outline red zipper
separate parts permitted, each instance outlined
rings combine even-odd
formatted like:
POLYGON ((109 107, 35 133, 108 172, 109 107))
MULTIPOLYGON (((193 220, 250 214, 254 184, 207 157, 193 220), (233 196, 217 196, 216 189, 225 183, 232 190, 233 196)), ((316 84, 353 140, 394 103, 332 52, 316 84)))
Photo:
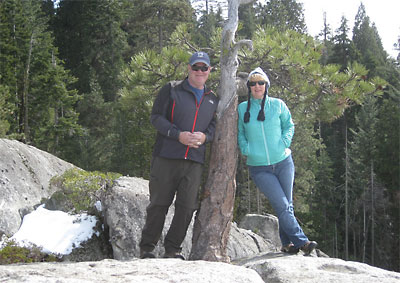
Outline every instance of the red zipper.
POLYGON ((171 113, 171 123, 173 123, 173 118, 175 105, 175 101, 174 99, 172 108, 171 113))
MULTIPOLYGON (((194 132, 197 119, 199 109, 201 104, 204 97, 204 93, 199 103, 197 103, 197 99, 195 97, 196 107, 196 111, 194 120, 191 133, 193 133, 194 132)), ((186 150, 185 157, 183 158, 187 159, 188 153, 190 147, 188 145, 186 150)))

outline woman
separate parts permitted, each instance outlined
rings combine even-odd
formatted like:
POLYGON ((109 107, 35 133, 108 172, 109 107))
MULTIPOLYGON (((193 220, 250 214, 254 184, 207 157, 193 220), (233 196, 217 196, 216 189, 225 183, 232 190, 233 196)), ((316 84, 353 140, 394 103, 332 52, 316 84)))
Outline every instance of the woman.
POLYGON ((269 78, 259 66, 249 74, 247 84, 249 92, 247 101, 241 103, 238 108, 238 143, 242 154, 246 156, 251 178, 259 189, 269 200, 279 220, 279 232, 282 245, 281 251, 289 253, 298 253, 300 249, 308 256, 316 247, 318 243, 309 240, 302 230, 294 215, 292 194, 294 178, 294 164, 291 155, 290 145, 294 132, 294 126, 289 109, 282 100, 268 96, 268 89, 270 85, 269 78))

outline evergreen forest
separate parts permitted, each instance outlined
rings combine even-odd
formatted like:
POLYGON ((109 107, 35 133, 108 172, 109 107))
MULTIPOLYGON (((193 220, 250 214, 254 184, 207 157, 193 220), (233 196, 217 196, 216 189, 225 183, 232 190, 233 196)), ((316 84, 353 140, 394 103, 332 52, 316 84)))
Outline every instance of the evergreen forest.
MULTIPOLYGON (((189 0, 0 0, 0 138, 15 139, 43 150, 88 171, 116 172, 128 176, 148 178, 155 133, 149 119, 153 101, 159 90, 167 81, 185 79, 188 58, 196 50, 208 51, 214 68, 207 83, 218 94, 220 74, 219 64, 222 27, 225 20, 221 9, 194 10, 189 0)), ((297 219, 310 239, 318 241, 320 250, 333 257, 362 262, 389 270, 400 272, 400 65, 400 36, 393 41, 399 56, 393 59, 383 48, 379 33, 362 3, 353 19, 342 18, 340 27, 335 31, 326 23, 321 23, 321 34, 315 38, 308 35, 301 0, 268 0, 265 5, 258 2, 240 6, 237 39, 252 39, 254 50, 242 49, 239 53, 239 71, 246 73, 260 65, 272 80, 269 95, 283 99, 291 110, 296 129, 291 148, 296 168, 294 202, 297 219)), ((239 155, 236 179, 237 186, 233 220, 238 222, 247 213, 274 214, 267 199, 259 193, 250 179, 244 158, 239 155)), ((247 98, 240 95, 239 102, 247 98)))

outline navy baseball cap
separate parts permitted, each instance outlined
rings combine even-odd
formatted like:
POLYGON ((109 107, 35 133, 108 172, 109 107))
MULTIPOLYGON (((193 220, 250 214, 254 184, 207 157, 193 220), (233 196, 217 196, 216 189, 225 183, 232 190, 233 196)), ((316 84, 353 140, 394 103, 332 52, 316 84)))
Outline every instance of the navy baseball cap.
POLYGON ((199 51, 201 52, 195 52, 191 57, 189 61, 189 63, 191 66, 197 63, 201 62, 207 65, 208 66, 210 66, 210 61, 209 57, 207 53, 203 52, 199 51))

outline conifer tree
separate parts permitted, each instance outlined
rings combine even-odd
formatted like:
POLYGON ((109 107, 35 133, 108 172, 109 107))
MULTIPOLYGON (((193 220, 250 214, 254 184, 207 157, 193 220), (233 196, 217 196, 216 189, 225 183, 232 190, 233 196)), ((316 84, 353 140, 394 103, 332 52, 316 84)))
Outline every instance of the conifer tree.
POLYGON ((194 30, 195 30, 193 38, 197 45, 206 47, 211 45, 212 38, 211 36, 216 33, 218 29, 222 28, 223 23, 224 21, 222 17, 222 12, 219 8, 215 13, 212 8, 211 11, 203 11, 203 13, 199 19, 197 25, 194 30))
POLYGON ((239 7, 239 19, 240 23, 239 25, 237 34, 242 38, 252 38, 253 34, 255 31, 257 27, 257 21, 255 13, 255 8, 252 3, 244 5, 243 5, 239 7))
POLYGON ((319 38, 323 45, 322 53, 320 61, 322 65, 326 65, 328 62, 328 57, 334 45, 331 41, 332 37, 333 37, 331 28, 327 21, 327 14, 325 11, 323 14, 323 28, 317 37, 317 39, 319 38))
POLYGON ((305 22, 303 8, 303 4, 299 3, 295 0, 272 0, 267 2, 266 6, 259 5, 260 23, 262 25, 272 26, 280 30, 286 30, 288 29, 296 31, 300 33, 306 33, 307 29, 305 22))
POLYGON ((82 135, 74 137, 67 142, 74 145, 71 149, 70 155, 75 161, 76 165, 89 170, 107 170, 112 171, 111 157, 114 156, 111 145, 115 144, 113 127, 115 118, 114 105, 118 97, 118 92, 121 87, 121 81, 119 75, 124 66, 124 57, 127 50, 127 40, 125 32, 121 28, 122 23, 126 16, 125 14, 130 1, 80 1, 60 0, 54 19, 54 30, 56 42, 60 49, 60 55, 77 80, 74 86, 82 97, 76 108, 79 113, 79 123, 84 129, 82 135))
MULTIPOLYGON (((66 66, 78 80, 76 84, 76 89, 82 94, 91 92, 91 84, 95 79, 100 86, 104 101, 115 101, 118 90, 121 86, 119 77, 119 73, 124 64, 123 55, 127 47, 126 36, 121 27, 121 23, 124 18, 123 14, 124 2, 99 0, 101 1, 81 1, 61 0, 54 21, 54 28, 57 46, 59 47, 61 58, 66 61, 66 66)), ((85 112, 80 114, 85 117, 85 112)))
POLYGON ((129 60, 133 53, 137 53, 146 49, 156 49, 161 53, 162 48, 169 45, 170 37, 178 25, 184 23, 191 23, 194 19, 194 11, 188 0, 150 0, 146 1, 138 0, 129 0, 127 9, 128 13, 122 26, 124 31, 128 34, 128 42, 131 50, 128 58, 129 60))
POLYGON ((388 266, 387 255, 393 247, 391 243, 395 240, 391 235, 393 235, 390 228, 383 224, 389 216, 385 208, 388 202, 386 190, 376 173, 377 164, 376 159, 379 140, 377 133, 378 119, 378 108, 377 99, 373 96, 367 97, 363 106, 356 114, 356 124, 357 128, 352 130, 354 137, 351 143, 350 157, 351 171, 350 185, 352 189, 351 202, 352 211, 351 216, 353 231, 353 253, 356 260, 369 263, 375 266, 378 261, 380 266, 388 266))
POLYGON ((26 44, 28 36, 28 32, 22 28, 25 24, 23 13, 22 1, 13 1, 9 0, 0 2, 0 9, 1 23, 0 27, 1 31, 0 50, 1 69, 0 84, 3 85, 8 86, 9 92, 13 94, 7 97, 7 101, 14 106, 14 111, 12 113, 11 117, 6 117, 10 125, 10 131, 22 139, 23 126, 22 118, 23 120, 22 108, 22 95, 20 82, 22 82, 24 65, 26 61, 26 44))
POLYGON ((7 106, 7 101, 9 101, 10 94, 7 87, 3 85, 0 84, 0 138, 2 138, 6 137, 8 131, 10 126, 9 121, 8 123, 7 118, 11 116, 10 113, 11 108, 8 104, 7 106))
MULTIPOLYGON (((377 148, 375 172, 377 173, 377 177, 386 189, 387 196, 387 203, 385 203, 385 212, 388 213, 388 218, 382 223, 387 223, 390 221, 393 225, 386 225, 385 230, 390 227, 390 230, 385 233, 397 235, 400 233, 400 197, 399 193, 400 183, 400 131, 395 129, 400 129, 400 82, 398 78, 400 77, 400 67, 394 63, 390 63, 387 67, 387 79, 389 83, 387 88, 385 88, 385 94, 377 102, 378 111, 377 132, 377 137, 379 137, 379 141, 377 144, 377 148)), ((387 243, 392 247, 385 249, 385 255, 389 259, 385 260, 386 266, 382 266, 380 261, 376 260, 377 265, 390 270, 400 270, 400 240, 398 237, 387 243)))
POLYGON ((350 63, 357 61, 356 50, 353 43, 348 36, 349 30, 347 23, 347 19, 344 17, 341 18, 341 23, 340 27, 336 31, 336 32, 332 39, 333 47, 328 59, 328 63, 339 64, 341 67, 340 71, 344 71, 350 63))
POLYGON ((10 133, 22 140, 54 154, 61 155, 63 150, 61 146, 63 140, 69 136, 79 133, 80 128, 77 124, 77 115, 74 106, 79 98, 76 92, 69 87, 75 81, 64 68, 61 61, 57 58, 58 54, 53 44, 52 34, 48 30, 48 20, 41 10, 41 3, 37 1, 6 0, 1 3, 0 12, 2 20, 1 31, 1 58, 3 67, 0 71, 1 83, 6 85, 10 93, 16 94, 8 96, 6 101, 7 105, 15 104, 15 111, 8 118, 10 126, 10 133))
POLYGON ((370 23, 370 18, 366 15, 365 6, 361 3, 358 10, 355 20, 353 31, 353 40, 354 44, 361 55, 359 62, 365 66, 369 71, 369 76, 373 77, 380 74, 376 72, 377 67, 384 65, 387 55, 383 48, 382 43, 375 25, 370 23))

